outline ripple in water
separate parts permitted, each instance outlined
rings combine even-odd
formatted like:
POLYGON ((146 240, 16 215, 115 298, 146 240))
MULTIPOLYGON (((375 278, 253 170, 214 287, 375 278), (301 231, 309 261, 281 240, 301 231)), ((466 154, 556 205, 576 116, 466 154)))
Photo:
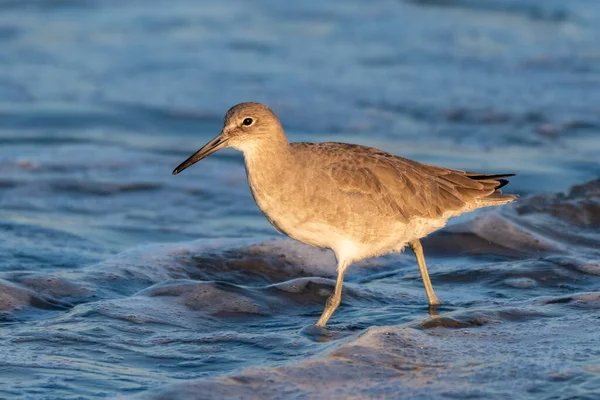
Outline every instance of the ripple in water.
POLYGON ((147 0, 143 2, 53 1, 22 0, 0 3, 0 245, 0 399, 92 399, 118 396, 157 399, 238 398, 395 398, 400 397, 593 398, 600 389, 598 339, 600 268, 600 177, 598 130, 600 124, 597 56, 598 6, 590 2, 430 0, 334 3, 312 1, 239 3, 147 0), (411 252, 360 262, 349 269, 342 304, 326 330, 313 328, 335 283, 334 255, 277 236, 251 199, 240 154, 223 151, 180 178, 171 177, 173 167, 220 131, 224 109, 248 99, 267 103, 279 114, 292 140, 357 142, 423 161, 472 171, 517 172, 509 190, 522 196, 515 205, 465 215, 423 241, 433 283, 444 304, 430 316, 417 267, 411 252))

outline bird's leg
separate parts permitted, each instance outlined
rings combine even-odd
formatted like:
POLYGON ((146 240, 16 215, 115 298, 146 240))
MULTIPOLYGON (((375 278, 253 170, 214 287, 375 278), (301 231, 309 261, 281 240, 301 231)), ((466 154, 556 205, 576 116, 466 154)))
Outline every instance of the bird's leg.
POLYGON ((337 271, 338 273, 334 293, 328 298, 326 303, 325 308, 321 316, 316 325, 323 328, 333 313, 339 305, 341 301, 342 290, 345 271, 349 264, 349 263, 343 261, 339 261, 337 271))
POLYGON ((429 305, 434 306, 441 304, 440 300, 438 298, 435 294, 430 280, 424 256, 423 251, 422 245, 418 239, 416 239, 408 243, 415 254, 418 264, 420 272, 424 285, 429 305))

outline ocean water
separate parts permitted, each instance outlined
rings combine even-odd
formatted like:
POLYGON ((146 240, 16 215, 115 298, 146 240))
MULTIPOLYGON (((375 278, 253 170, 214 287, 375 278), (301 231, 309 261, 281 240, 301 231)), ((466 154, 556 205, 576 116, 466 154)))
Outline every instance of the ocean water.
POLYGON ((600 2, 589 0, 358 0, 326 2, 147 0, 0 0, 0 399, 64 399, 381 398, 598 399, 600 386, 600 2), (174 178, 172 169, 220 131, 224 112, 239 101, 263 101, 277 113, 292 141, 342 141, 369 145, 425 162, 486 173, 518 173, 504 191, 522 196, 513 204, 463 215, 423 241, 433 285, 444 304, 431 316, 412 252, 359 262, 348 270, 342 303, 325 330, 312 330, 334 285, 335 265, 331 252, 309 247, 278 235, 258 210, 247 186, 242 156, 231 149, 219 152, 174 178))

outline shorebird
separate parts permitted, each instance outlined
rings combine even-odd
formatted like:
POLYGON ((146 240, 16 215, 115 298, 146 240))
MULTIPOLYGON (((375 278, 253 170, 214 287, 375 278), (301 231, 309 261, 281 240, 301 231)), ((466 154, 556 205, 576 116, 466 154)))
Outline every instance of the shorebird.
POLYGON ((362 145, 329 142, 321 143, 289 142, 278 118, 266 105, 253 102, 237 104, 226 112, 222 132, 173 170, 174 175, 220 149, 231 147, 243 152, 249 186, 257 205, 275 228, 290 237, 306 244, 331 249, 337 259, 337 278, 334 291, 328 299, 317 325, 323 328, 340 303, 345 271, 353 262, 403 250, 406 245, 411 247, 416 257, 430 308, 440 304, 431 284, 420 239, 444 226, 449 218, 483 207, 501 205, 512 201, 518 196, 502 193, 499 189, 509 182, 504 179, 515 174, 480 174, 425 164, 362 145))

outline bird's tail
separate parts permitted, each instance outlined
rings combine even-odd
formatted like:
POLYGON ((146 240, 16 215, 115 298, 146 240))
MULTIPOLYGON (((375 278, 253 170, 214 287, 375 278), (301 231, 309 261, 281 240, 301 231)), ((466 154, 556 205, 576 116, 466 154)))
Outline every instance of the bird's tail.
POLYGON ((495 206, 511 202, 518 198, 518 195, 514 194, 504 194, 500 189, 508 184, 510 182, 506 178, 514 176, 516 174, 488 174, 466 173, 466 176, 472 179, 491 186, 496 190, 487 196, 478 199, 479 207, 491 206, 495 206))

